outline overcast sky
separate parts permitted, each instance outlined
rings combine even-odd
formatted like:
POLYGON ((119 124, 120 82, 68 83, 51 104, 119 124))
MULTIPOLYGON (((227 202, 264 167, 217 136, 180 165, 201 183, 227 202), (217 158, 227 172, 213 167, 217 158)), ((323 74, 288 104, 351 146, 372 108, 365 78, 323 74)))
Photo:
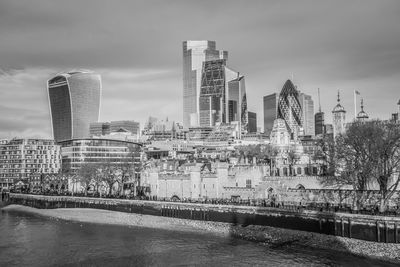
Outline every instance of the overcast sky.
POLYGON ((139 121, 143 124, 149 115, 178 121, 182 121, 182 40, 213 40, 217 42, 217 49, 229 51, 228 65, 245 76, 249 110, 257 112, 259 126, 262 126, 262 96, 280 91, 287 78, 294 77, 293 81, 300 90, 313 96, 316 111, 318 107, 317 88, 321 89, 321 105, 326 114, 326 122, 331 124, 331 111, 336 103, 336 93, 340 90, 349 121, 354 116, 353 89, 358 90, 364 99, 365 109, 371 117, 386 119, 397 110, 396 104, 400 97, 400 1, 337 1, 187 1, 152 0, 134 1, 82 1, 0 0, 0 138, 25 137, 38 137, 51 138, 50 117, 45 81, 55 73, 73 68, 84 68, 94 70, 102 75, 103 89, 100 119, 104 121, 127 119, 139 121))

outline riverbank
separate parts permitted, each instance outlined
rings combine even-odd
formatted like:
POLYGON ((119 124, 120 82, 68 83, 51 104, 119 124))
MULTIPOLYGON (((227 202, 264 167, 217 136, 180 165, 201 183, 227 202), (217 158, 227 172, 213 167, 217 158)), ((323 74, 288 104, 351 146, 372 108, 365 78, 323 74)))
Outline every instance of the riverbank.
POLYGON ((95 209, 64 208, 58 209, 39 209, 17 205, 9 205, 1 210, 13 212, 13 211, 24 212, 57 219, 74 221, 88 223, 94 223, 118 225, 137 227, 143 227, 159 229, 202 233, 207 232, 222 236, 231 236, 251 241, 255 241, 270 247, 275 248, 291 246, 301 246, 321 249, 325 249, 349 253, 361 256, 400 263, 400 244, 380 243, 359 240, 347 238, 314 233, 264 226, 250 225, 246 226, 217 222, 192 220, 154 216, 95 209))

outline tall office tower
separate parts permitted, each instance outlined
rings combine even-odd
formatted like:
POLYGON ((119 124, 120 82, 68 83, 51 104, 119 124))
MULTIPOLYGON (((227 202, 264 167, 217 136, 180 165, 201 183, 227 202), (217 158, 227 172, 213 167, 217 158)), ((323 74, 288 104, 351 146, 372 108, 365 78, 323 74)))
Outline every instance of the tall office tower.
POLYGON ((339 135, 344 133, 345 131, 345 116, 346 112, 344 108, 340 103, 340 95, 338 91, 337 105, 334 108, 332 112, 333 118, 333 134, 334 138, 339 135))
POLYGON ((247 110, 247 101, 244 76, 240 76, 238 72, 232 70, 226 67, 226 59, 219 59, 217 60, 205 61, 203 64, 202 78, 200 94, 200 127, 211 127, 221 123, 230 123, 236 120, 239 124, 240 132, 246 132, 247 130, 248 117, 247 110))
POLYGON ((228 59, 228 52, 216 50, 216 45, 215 41, 203 41, 184 41, 183 44, 183 125, 185 129, 192 127, 197 127, 199 124, 199 102, 201 82, 201 78, 203 63, 204 61, 218 59, 228 59))
POLYGON ((254 112, 250 112, 249 110, 248 115, 248 132, 251 133, 256 133, 257 131, 257 114, 254 112))
MULTIPOLYGON (((227 86, 228 90, 225 90, 226 96, 228 100, 227 123, 230 123, 235 121, 239 122, 240 130, 241 133, 244 133, 248 131, 248 118, 247 99, 245 83, 245 77, 239 75, 239 73, 233 71, 225 67, 226 72, 231 72, 232 77, 236 75, 235 79, 228 81, 227 86)), ((225 76, 229 78, 229 74, 225 76)))
POLYGON ((270 135, 273 128, 275 118, 276 120, 277 118, 278 105, 279 95, 275 93, 263 97, 264 125, 264 134, 269 135, 270 135))
POLYGON ((284 120, 292 139, 297 139, 298 135, 301 133, 301 129, 303 124, 302 119, 302 112, 301 105, 299 99, 299 93, 291 81, 287 80, 285 83, 279 96, 278 107, 278 118, 284 120))
POLYGON ((101 90, 101 79, 100 75, 90 71, 84 70, 74 70, 66 73, 60 73, 48 80, 47 84, 51 113, 54 141, 59 142, 65 140, 80 138, 85 138, 89 136, 89 126, 91 122, 97 122, 99 118, 99 114, 101 90))
POLYGON ((320 90, 318 87, 318 101, 319 109, 317 113, 316 113, 314 117, 315 119, 315 135, 319 135, 324 134, 326 133, 324 123, 325 125, 324 116, 324 112, 321 111, 320 91, 320 90))
POLYGON ((324 112, 323 112, 320 111, 315 114, 315 135, 320 135, 325 133, 324 128, 324 123, 325 125, 324 118, 324 112))
POLYGON ((311 96, 304 93, 300 93, 299 95, 299 99, 301 107, 302 113, 302 126, 304 131, 304 135, 309 135, 314 136, 315 134, 315 128, 314 107, 314 103, 311 96))

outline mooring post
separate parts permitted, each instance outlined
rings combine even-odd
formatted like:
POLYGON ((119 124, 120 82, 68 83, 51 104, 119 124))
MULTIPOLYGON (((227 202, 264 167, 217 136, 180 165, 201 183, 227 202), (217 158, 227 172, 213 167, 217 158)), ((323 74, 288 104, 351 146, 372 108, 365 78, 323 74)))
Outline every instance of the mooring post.
POLYGON ((379 221, 376 221, 376 232, 377 242, 380 242, 380 228, 379 221))
POLYGON ((344 221, 342 217, 341 220, 341 233, 342 237, 346 236, 344 234, 344 221))
POLYGON ((322 233, 322 220, 323 219, 319 218, 319 232, 322 233))
POLYGON ((334 226, 334 234, 336 237, 337 233, 337 229, 336 220, 336 216, 333 220, 334 226))
POLYGON ((349 232, 349 238, 352 238, 352 222, 351 218, 348 218, 348 222, 349 232))
POLYGON ((388 238, 389 240, 388 235, 388 224, 385 220, 384 225, 385 239, 385 243, 388 243, 388 238))

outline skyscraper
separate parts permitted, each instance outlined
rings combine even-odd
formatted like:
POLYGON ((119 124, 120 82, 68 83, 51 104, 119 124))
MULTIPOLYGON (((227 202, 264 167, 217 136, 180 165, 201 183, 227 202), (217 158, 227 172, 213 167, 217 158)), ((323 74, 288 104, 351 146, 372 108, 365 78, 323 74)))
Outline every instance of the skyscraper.
POLYGON ((200 93, 200 126, 205 127, 212 127, 219 123, 230 123, 234 121, 238 122, 242 132, 247 131, 248 116, 247 109, 247 101, 244 76, 240 76, 238 72, 232 70, 226 66, 226 60, 224 59, 205 61, 203 64, 201 88, 200 93))
POLYGON ((315 114, 315 135, 320 135, 325 133, 324 128, 324 123, 325 125, 324 118, 324 112, 323 112, 320 111, 315 114))
POLYGON ((326 130, 324 118, 324 112, 321 111, 320 91, 320 90, 318 87, 318 103, 319 107, 318 111, 315 115, 315 135, 319 135, 327 133, 326 132, 325 130, 326 130))
POLYGON ((278 118, 284 120, 292 139, 297 139, 303 124, 302 119, 302 110, 301 105, 299 99, 299 93, 291 81, 287 80, 285 83, 279 96, 278 107, 278 118))
POLYGON ((85 138, 89 136, 89 126, 91 122, 97 122, 99 118, 100 99, 101 91, 101 79, 100 75, 90 71, 84 70, 75 70, 58 74, 54 77, 48 80, 47 86, 49 97, 51 115, 53 132, 53 136, 56 142, 72 139, 81 138, 85 138))
POLYGON ((343 134, 345 131, 345 116, 346 112, 344 108, 340 103, 340 95, 338 91, 337 105, 334 108, 332 112, 333 118, 333 134, 334 138, 340 134, 343 134))
POLYGON ((228 59, 228 52, 216 50, 216 46, 215 41, 203 41, 184 41, 183 44, 183 124, 184 128, 195 127, 199 125, 199 117, 200 111, 199 104, 201 81, 203 62, 208 60, 223 59, 228 59))
POLYGON ((264 121, 264 133, 268 135, 270 135, 273 128, 275 118, 276 120, 277 118, 278 105, 279 95, 275 93, 263 97, 263 101, 264 121))
POLYGON ((257 114, 254 112, 250 112, 249 110, 248 115, 248 132, 251 133, 256 133, 257 131, 257 114))
POLYGON ((299 101, 301 106, 302 112, 302 126, 304 131, 304 135, 309 135, 314 136, 315 134, 315 128, 314 107, 314 103, 311 96, 304 93, 300 93, 299 96, 299 101))

